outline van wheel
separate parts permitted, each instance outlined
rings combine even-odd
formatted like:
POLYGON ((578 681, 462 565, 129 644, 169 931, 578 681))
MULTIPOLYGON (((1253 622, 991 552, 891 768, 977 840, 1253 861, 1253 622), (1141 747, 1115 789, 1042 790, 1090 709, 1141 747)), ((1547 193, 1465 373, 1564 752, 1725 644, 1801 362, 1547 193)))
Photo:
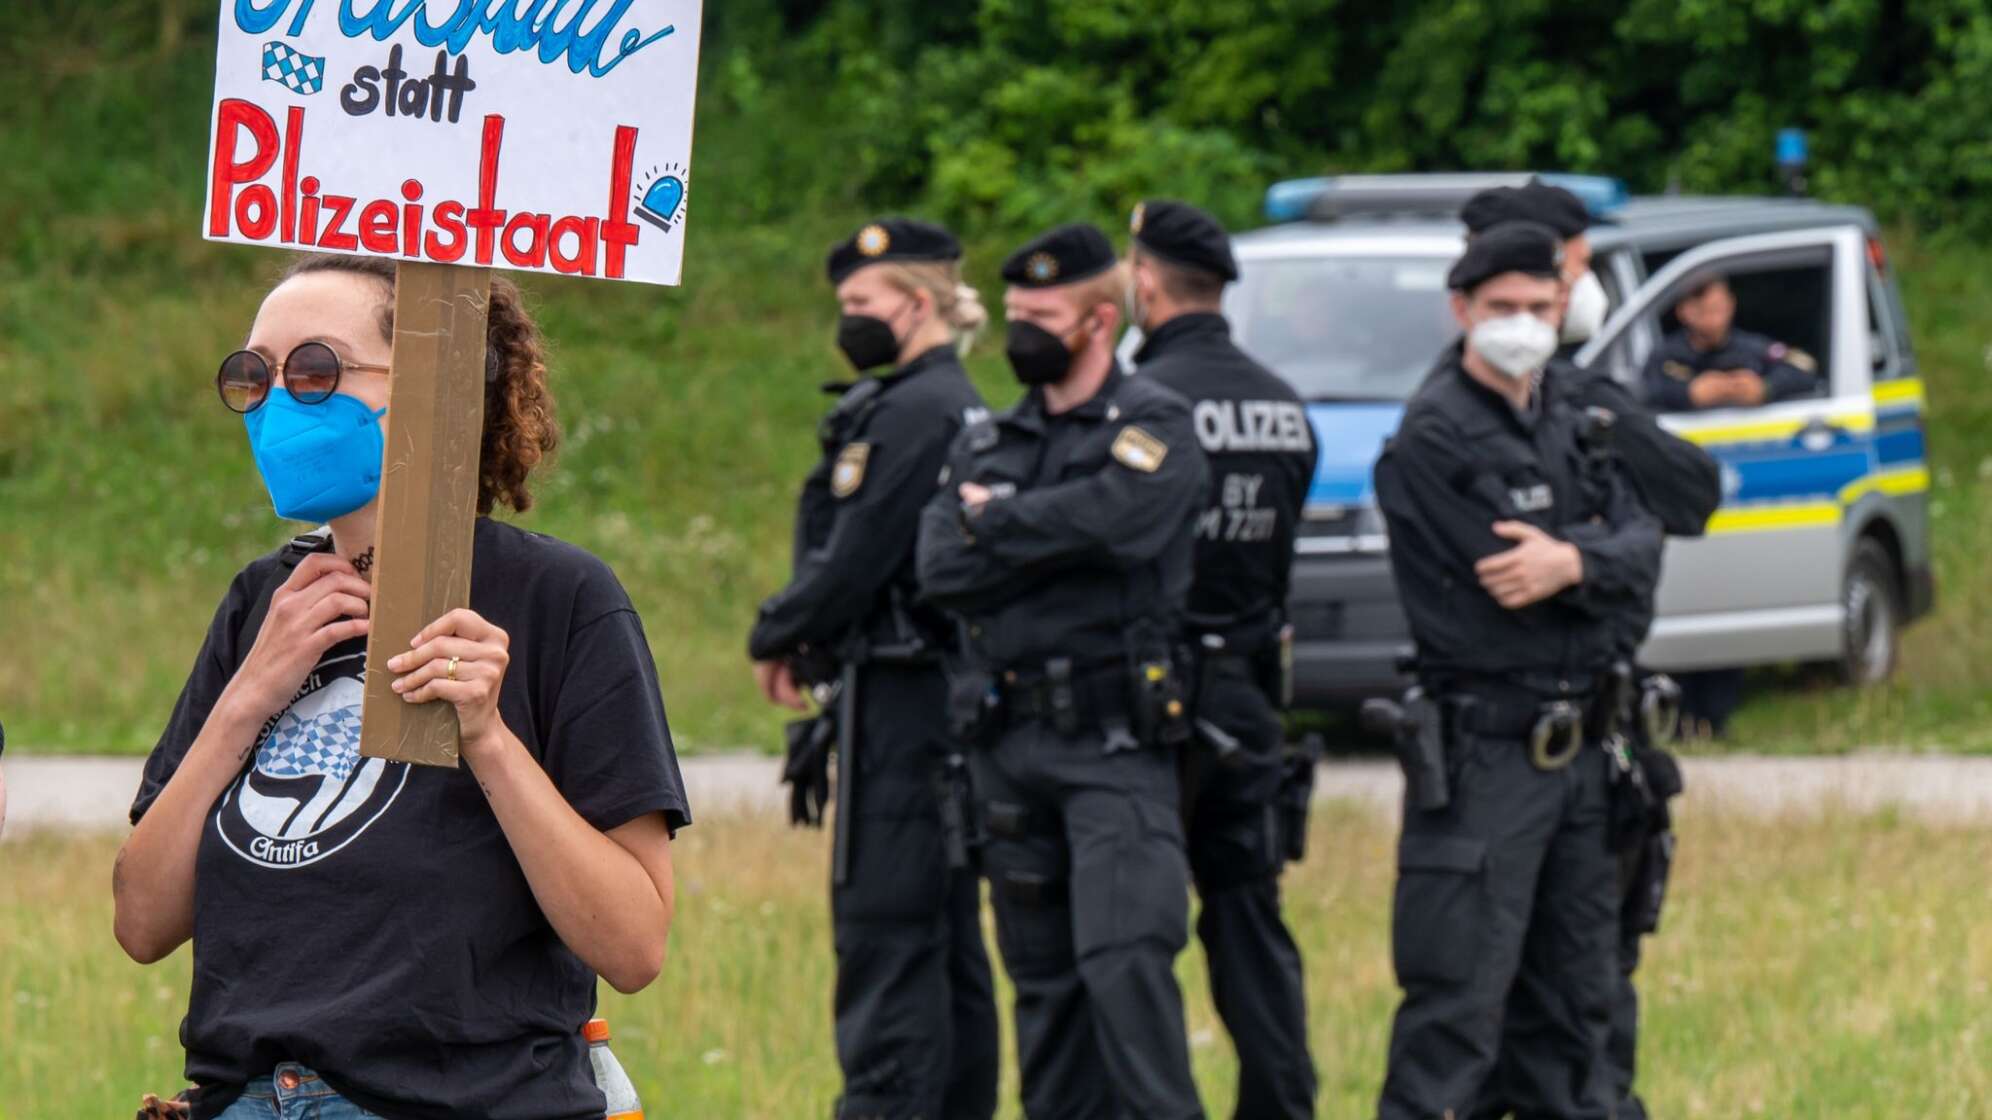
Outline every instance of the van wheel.
POLYGON ((1892 675, 1898 656, 1901 614, 1895 566, 1886 549, 1874 539, 1864 538, 1858 543, 1847 574, 1843 592, 1843 648, 1840 671, 1845 684, 1861 687, 1882 683, 1892 675))

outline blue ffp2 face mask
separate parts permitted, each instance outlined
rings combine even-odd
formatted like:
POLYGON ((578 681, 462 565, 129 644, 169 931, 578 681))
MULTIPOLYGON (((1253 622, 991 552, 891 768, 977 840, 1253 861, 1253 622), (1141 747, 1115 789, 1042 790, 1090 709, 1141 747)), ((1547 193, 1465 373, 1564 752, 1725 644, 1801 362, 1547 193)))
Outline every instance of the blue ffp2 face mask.
POLYGON ((322 524, 365 507, 378 494, 385 442, 379 421, 386 409, 375 411, 353 396, 335 393, 319 404, 301 404, 280 386, 272 386, 263 405, 243 416, 251 450, 279 517, 322 524))

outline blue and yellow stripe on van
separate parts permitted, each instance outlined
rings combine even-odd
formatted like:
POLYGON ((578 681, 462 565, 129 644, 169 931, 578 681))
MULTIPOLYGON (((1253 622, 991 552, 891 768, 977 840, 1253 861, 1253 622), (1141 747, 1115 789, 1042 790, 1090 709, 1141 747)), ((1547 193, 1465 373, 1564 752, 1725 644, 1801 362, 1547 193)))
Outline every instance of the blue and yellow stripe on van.
POLYGON ((1878 383, 1871 392, 1872 406, 1842 409, 1819 417, 1833 428, 1833 444, 1808 448, 1799 443, 1816 418, 1760 420, 1702 428, 1680 433, 1717 456, 1732 479, 1735 490, 1709 523, 1709 535, 1838 527, 1850 508, 1867 496, 1902 497, 1928 492, 1930 482, 1923 431, 1924 390, 1920 380, 1910 379, 1878 383))

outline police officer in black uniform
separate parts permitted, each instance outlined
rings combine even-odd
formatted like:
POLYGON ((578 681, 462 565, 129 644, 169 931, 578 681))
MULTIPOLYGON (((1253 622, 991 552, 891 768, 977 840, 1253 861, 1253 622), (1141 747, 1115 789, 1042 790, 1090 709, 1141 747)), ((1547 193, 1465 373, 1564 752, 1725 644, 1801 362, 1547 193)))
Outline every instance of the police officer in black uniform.
POLYGON ((1674 308, 1682 326, 1666 335, 1650 357, 1643 376, 1648 403, 1660 411, 1677 412, 1733 407, 1751 407, 1811 396, 1819 389, 1816 360, 1806 352, 1760 334, 1733 329, 1737 301, 1724 276, 1708 275, 1695 281, 1674 308))
POLYGON ((1602 746, 1607 683, 1620 639, 1615 619, 1650 596, 1658 576, 1662 530, 1596 450, 1597 428, 1550 383, 1561 303, 1559 245, 1552 230, 1516 222, 1475 237, 1451 273, 1455 314, 1468 336, 1450 348, 1417 394, 1376 468, 1376 491, 1391 534, 1391 562, 1418 649, 1419 739, 1437 751, 1432 765, 1409 771, 1393 920, 1393 958, 1404 997, 1395 1018, 1379 1115, 1384 1120, 1467 1115, 1502 1057, 1506 1100, 1520 1115, 1592 1120, 1611 1117, 1615 1105, 1605 1056, 1619 912, 1618 866, 1608 844, 1615 761, 1602 746))
MULTIPOLYGON (((1614 991, 1607 1057, 1611 1067, 1619 1120, 1646 1120, 1645 1106, 1633 1091, 1639 1005, 1631 977, 1640 959, 1642 937, 1656 930, 1675 848, 1669 801, 1683 790, 1679 764, 1661 745, 1678 707, 1673 683, 1660 675, 1640 671, 1622 694, 1618 722, 1638 774, 1625 776, 1634 787, 1620 790, 1623 811, 1634 817, 1618 840, 1622 894, 1618 976, 1614 991)), ((1551 360, 1548 384, 1562 392, 1578 411, 1597 409, 1611 417, 1610 455, 1642 505, 1658 518, 1667 536, 1700 537, 1721 501, 1720 466, 1706 451, 1666 430, 1630 390, 1603 372, 1581 369, 1560 358, 1551 360)), ((1460 216, 1474 237, 1498 221, 1539 218, 1564 239, 1566 307, 1560 339, 1573 350, 1589 340, 1603 316, 1590 317, 1573 331, 1574 289, 1583 281, 1573 271, 1569 230, 1581 228, 1583 205, 1566 191, 1537 182, 1510 193, 1484 192, 1467 203, 1460 216)), ((1631 667, 1650 629, 1655 606, 1650 598, 1617 615, 1619 657, 1631 667)), ((1474 1120, 1493 1120, 1508 1113, 1497 1071, 1471 1114, 1474 1120)))
POLYGON ((952 640, 952 624, 915 600, 914 549, 920 510, 933 495, 949 444, 959 431, 987 415, 959 360, 960 340, 983 324, 981 305, 959 278, 960 245, 946 229, 898 217, 869 224, 829 254, 828 271, 842 307, 838 346, 859 372, 893 367, 890 372, 825 387, 840 397, 818 430, 824 457, 804 482, 796 520, 793 578, 762 605, 749 642, 758 680, 769 699, 801 709, 800 689, 815 687, 825 714, 791 725, 792 812, 801 823, 820 823, 832 746, 838 755, 832 906, 837 963, 836 1040, 845 1083, 837 1115, 848 1118, 988 1118, 995 1108, 998 1039, 992 980, 979 919, 979 887, 966 855, 966 774, 947 728, 947 693, 939 655, 952 640))
MULTIPOLYGON (((1696 278, 1675 308, 1681 327, 1665 336, 1648 360, 1644 375, 1645 398, 1653 408, 1668 412, 1756 406, 1812 396, 1820 390, 1816 360, 1807 352, 1759 334, 1733 329, 1737 302, 1725 278, 1712 274, 1696 278)), ((1742 699, 1744 676, 1742 669, 1722 668, 1682 674, 1683 722, 1686 732, 1701 738, 1719 738, 1742 699)))
POLYGON ((982 744, 970 757, 988 839, 983 862, 991 883, 1000 950, 1017 991, 1016 1020, 1025 1113, 1034 1119, 1129 1117, 1169 1120, 1203 1115, 1191 1076, 1181 997, 1171 966, 1187 940, 1187 877, 1177 765, 1190 734, 1183 660, 1176 647, 1192 571, 1192 530, 1208 478, 1186 400, 1150 379, 1123 376, 1112 350, 1125 297, 1125 281, 1107 237, 1090 224, 1056 228, 1018 250, 1004 265, 1009 362, 1029 391, 1013 409, 962 434, 951 451, 943 489, 921 516, 919 574, 923 595, 961 616, 964 645, 951 693, 962 731, 982 744))
POLYGON ((1190 866, 1202 904, 1197 929, 1206 951, 1214 1002, 1235 1043, 1240 1063, 1237 1118, 1312 1117, 1317 1082, 1308 1049, 1301 956, 1280 913, 1279 876, 1289 852, 1299 850, 1314 759, 1300 754, 1289 763, 1283 748, 1284 669, 1291 643, 1285 613, 1298 521, 1314 468, 1316 448, 1301 399, 1287 383, 1236 347, 1220 309, 1222 290, 1239 276, 1228 234, 1214 217, 1181 201, 1153 200, 1136 207, 1131 223, 1131 318, 1145 333, 1136 372, 1187 397, 1212 474, 1211 495, 1196 521, 1195 577, 1185 617, 1197 743, 1183 761, 1190 866))

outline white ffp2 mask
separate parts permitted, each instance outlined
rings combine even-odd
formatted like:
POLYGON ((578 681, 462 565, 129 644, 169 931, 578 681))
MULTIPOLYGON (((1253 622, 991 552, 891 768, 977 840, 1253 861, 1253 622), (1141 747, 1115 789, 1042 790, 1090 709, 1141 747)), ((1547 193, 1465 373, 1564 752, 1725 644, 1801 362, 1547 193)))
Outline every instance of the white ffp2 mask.
POLYGON ((1474 351, 1507 377, 1519 380, 1540 369, 1554 354, 1558 345, 1557 329, 1532 314, 1519 313, 1514 315, 1486 321, 1474 326, 1469 335, 1469 343, 1474 351))
POLYGON ((1609 299, 1604 289, 1594 272, 1587 270, 1572 287, 1561 332, 1561 341, 1565 343, 1581 343, 1589 340, 1601 329, 1607 316, 1609 299))

